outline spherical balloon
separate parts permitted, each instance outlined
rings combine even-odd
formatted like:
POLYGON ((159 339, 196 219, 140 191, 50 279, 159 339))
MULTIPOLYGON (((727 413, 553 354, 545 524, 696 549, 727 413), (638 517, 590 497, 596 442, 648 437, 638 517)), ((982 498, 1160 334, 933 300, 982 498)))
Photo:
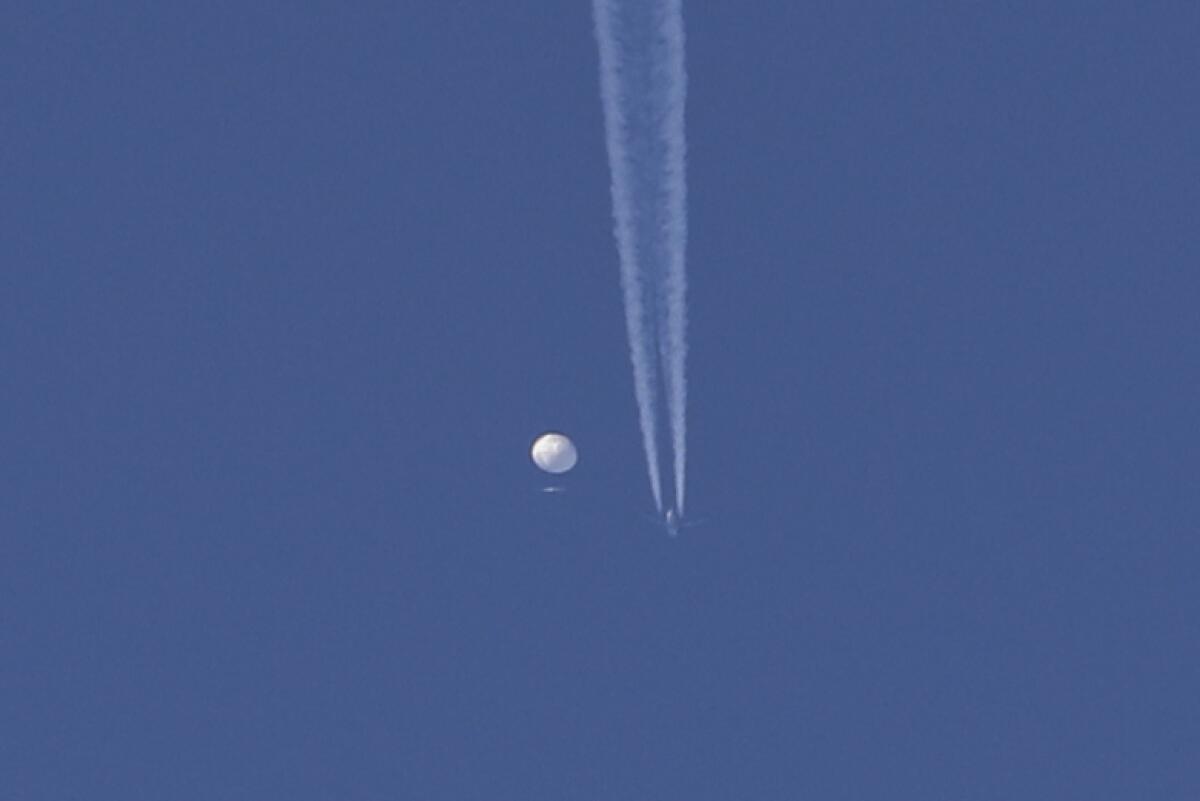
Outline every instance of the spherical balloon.
POLYGON ((536 466, 542 470, 554 474, 560 474, 571 470, 576 464, 578 460, 578 454, 572 441, 563 434, 551 432, 539 436, 534 442, 531 448, 531 457, 536 466))

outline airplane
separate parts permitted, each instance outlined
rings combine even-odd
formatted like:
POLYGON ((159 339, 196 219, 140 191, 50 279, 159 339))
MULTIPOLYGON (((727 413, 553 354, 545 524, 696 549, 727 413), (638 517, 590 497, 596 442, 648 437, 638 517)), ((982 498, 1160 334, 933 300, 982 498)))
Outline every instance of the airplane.
POLYGON ((678 536, 681 529, 693 527, 698 525, 704 521, 684 521, 674 508, 668 508, 665 513, 663 519, 660 523, 665 529, 668 535, 673 538, 678 536))

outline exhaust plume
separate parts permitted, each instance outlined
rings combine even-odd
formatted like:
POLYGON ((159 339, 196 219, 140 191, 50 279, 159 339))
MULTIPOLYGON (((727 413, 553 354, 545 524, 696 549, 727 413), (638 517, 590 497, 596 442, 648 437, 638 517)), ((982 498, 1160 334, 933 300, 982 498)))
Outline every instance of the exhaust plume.
POLYGON ((659 395, 664 397, 674 461, 674 508, 682 516, 684 505, 686 457, 686 272, 686 200, 684 110, 686 83, 681 0, 594 0, 593 8, 600 59, 601 90, 606 128, 606 143, 612 177, 613 211, 639 420, 656 509, 663 510, 659 457, 659 395))

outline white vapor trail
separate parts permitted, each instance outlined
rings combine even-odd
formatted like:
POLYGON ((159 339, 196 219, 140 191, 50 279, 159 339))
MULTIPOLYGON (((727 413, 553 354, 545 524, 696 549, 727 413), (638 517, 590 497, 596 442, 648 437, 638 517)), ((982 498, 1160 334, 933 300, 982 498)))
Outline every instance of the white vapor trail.
POLYGON ((593 0, 608 153, 612 175, 613 208, 636 396, 653 497, 658 511, 663 509, 658 450, 658 387, 663 386, 674 458, 675 510, 682 516, 684 505, 686 452, 686 276, 685 272, 686 206, 684 107, 686 84, 681 0, 593 0))

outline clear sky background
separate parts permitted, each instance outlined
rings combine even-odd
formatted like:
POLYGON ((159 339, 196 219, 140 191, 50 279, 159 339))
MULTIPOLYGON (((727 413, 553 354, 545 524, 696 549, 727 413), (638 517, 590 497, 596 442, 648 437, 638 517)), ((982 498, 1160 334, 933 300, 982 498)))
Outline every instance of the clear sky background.
POLYGON ((5 10, 0 53, 0 798, 22 801, 89 799, 589 800, 702 799, 1194 799, 1200 797, 1199 465, 1200 15, 1192 3, 686 3, 690 235, 690 512, 709 521, 672 541, 643 518, 651 507, 637 427, 619 287, 590 5, 586 2, 19 3, 5 10), (548 427, 570 432, 582 455, 563 495, 546 495, 526 453, 532 437, 548 427))

